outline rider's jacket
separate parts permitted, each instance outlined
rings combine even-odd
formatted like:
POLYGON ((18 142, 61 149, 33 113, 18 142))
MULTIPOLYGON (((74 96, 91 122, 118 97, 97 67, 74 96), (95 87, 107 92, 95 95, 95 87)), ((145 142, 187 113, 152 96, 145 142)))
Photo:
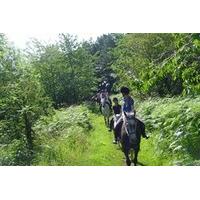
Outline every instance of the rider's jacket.
POLYGON ((123 101, 122 106, 122 111, 125 112, 132 112, 134 109, 134 99, 133 101, 132 97, 128 96, 126 97, 124 97, 122 101, 123 101))

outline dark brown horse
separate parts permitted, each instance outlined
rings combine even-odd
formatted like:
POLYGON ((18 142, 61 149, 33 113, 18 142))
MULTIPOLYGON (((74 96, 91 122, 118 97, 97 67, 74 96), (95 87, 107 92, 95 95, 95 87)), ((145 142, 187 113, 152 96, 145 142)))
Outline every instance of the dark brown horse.
POLYGON ((136 166, 138 162, 138 155, 140 148, 141 136, 144 138, 148 139, 148 137, 145 133, 145 127, 143 122, 136 118, 134 113, 124 113, 124 115, 121 130, 120 140, 122 148, 123 153, 124 152, 126 159, 126 163, 129 167, 130 166, 132 161, 135 166, 136 166), (131 158, 130 160, 129 154, 131 154, 131 158), (133 153, 135 154, 134 159, 133 157, 133 153))

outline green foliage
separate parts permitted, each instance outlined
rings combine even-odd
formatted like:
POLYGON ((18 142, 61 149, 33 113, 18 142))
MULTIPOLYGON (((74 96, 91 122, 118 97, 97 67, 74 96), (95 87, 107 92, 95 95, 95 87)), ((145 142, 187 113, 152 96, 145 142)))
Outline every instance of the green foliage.
POLYGON ((2 160, 0 162, 5 165, 19 165, 30 164, 31 157, 33 152, 33 146, 34 134, 32 130, 33 125, 41 115, 47 114, 51 103, 48 98, 44 96, 43 90, 37 79, 37 76, 32 69, 29 64, 25 62, 22 58, 23 56, 21 55, 4 40, 4 41, 0 43, 4 45, 1 46, 1 57, 0 61, 1 65, 0 72, 0 146, 0 152, 2 160))
POLYGON ((173 34, 174 38, 176 49, 174 54, 162 62, 159 67, 150 78, 153 80, 148 84, 148 89, 162 88, 162 94, 170 94, 174 95, 175 94, 192 95, 199 94, 200 90, 199 89, 199 76, 200 78, 199 70, 199 66, 200 62, 199 58, 200 46, 197 45, 200 40, 199 34, 173 34), (163 86, 163 80, 165 80, 165 84, 163 86))
POLYGON ((200 62, 199 58, 200 48, 199 41, 200 43, 200 38, 199 34, 126 34, 118 43, 117 47, 113 51, 114 56, 116 58, 112 65, 113 69, 118 77, 118 85, 127 85, 133 90, 136 95, 143 96, 152 96, 157 95, 159 96, 187 94, 199 94, 199 87, 200 79, 199 68, 200 62))
POLYGON ((148 132, 150 133, 152 138, 154 151, 157 156, 159 160, 167 159, 168 161, 167 165, 193 165, 193 163, 200 159, 200 149, 199 145, 200 139, 199 130, 200 124, 199 120, 200 112, 199 96, 198 98, 175 98, 155 99, 151 99, 139 105, 139 111, 145 122, 147 127, 148 132))
POLYGON ((64 104, 70 105, 76 103, 78 103, 86 99, 91 96, 96 88, 96 81, 97 81, 95 73, 94 62, 95 58, 91 55, 88 49, 82 44, 77 42, 76 38, 73 37, 67 34, 61 34, 58 43, 54 44, 44 45, 38 42, 34 45, 37 50, 28 53, 39 76, 41 82, 44 88, 46 95, 50 97, 53 100, 55 108, 61 107, 64 104))
POLYGON ((89 132, 92 127, 90 122, 88 110, 85 106, 72 106, 68 108, 55 111, 55 114, 51 116, 42 118, 35 126, 34 129, 37 136, 37 140, 35 140, 36 152, 35 157, 33 161, 33 165, 74 165, 78 164, 80 157, 88 148, 88 144, 89 132))
MULTIPOLYGON (((84 106, 68 107, 75 104, 80 104, 89 99, 98 89, 98 84, 105 80, 112 86, 114 84, 113 91, 118 91, 120 86, 125 85, 131 89, 132 94, 140 98, 153 97, 166 97, 162 99, 151 99, 141 104, 139 110, 145 119, 149 132, 152 132, 151 146, 155 148, 148 151, 148 144, 144 142, 144 152, 154 154, 153 163, 159 165, 175 164, 198 165, 200 152, 199 144, 200 140, 199 133, 199 117, 200 69, 200 34, 149 34, 110 34, 99 36, 95 42, 91 41, 78 42, 77 38, 67 34, 60 34, 58 41, 53 44, 49 43, 42 43, 35 39, 30 43, 25 52, 20 51, 11 45, 4 34, 0 34, 0 165, 29 165, 33 163, 41 165, 75 165, 79 163, 78 159, 85 154, 90 144, 91 150, 97 151, 95 145, 106 151, 110 157, 114 149, 101 147, 101 143, 96 142, 98 136, 88 137, 87 133, 92 128, 88 112, 98 113, 98 106, 85 102, 84 106), (57 109, 61 107, 69 108, 53 112, 52 105, 57 109), (185 96, 185 98, 168 98, 176 95, 185 96), (94 143, 90 142, 94 138, 94 143)), ((90 157, 93 164, 102 164, 107 162, 97 160, 101 154, 97 152, 94 157, 90 157)), ((82 159, 81 163, 88 165, 89 161, 82 159)), ((100 131, 104 131, 99 124, 100 131)), ((95 124, 92 114, 92 123, 95 124)), ((148 158, 142 153, 144 159, 148 158)), ((107 156, 103 158, 110 160, 107 156)))
POLYGON ((113 68, 118 77, 118 85, 126 85, 130 87, 130 88, 136 92, 133 93, 142 95, 148 92, 146 86, 147 88, 147 81, 151 81, 149 77, 151 73, 153 75, 156 68, 151 66, 153 64, 157 65, 161 62, 166 58, 173 53, 174 48, 172 35, 168 34, 125 34, 118 43, 116 48, 114 48, 113 53, 115 60, 112 65, 113 68))
POLYGON ((95 63, 96 75, 97 76, 99 85, 101 85, 102 82, 105 81, 110 84, 111 87, 111 89, 116 80, 116 77, 111 66, 114 60, 114 55, 113 57, 112 51, 116 46, 118 41, 122 36, 122 34, 116 34, 112 33, 110 34, 104 34, 101 36, 97 38, 97 39, 90 47, 92 55, 95 55, 96 59, 95 63))

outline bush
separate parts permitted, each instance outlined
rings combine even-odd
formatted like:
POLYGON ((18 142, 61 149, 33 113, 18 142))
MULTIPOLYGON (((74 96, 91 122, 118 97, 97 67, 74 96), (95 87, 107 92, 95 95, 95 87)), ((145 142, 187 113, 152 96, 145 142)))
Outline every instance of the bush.
POLYGON ((192 165, 199 162, 198 161, 200 158, 200 135, 199 131, 200 123, 200 97, 192 98, 184 98, 179 97, 179 98, 152 99, 144 102, 139 106, 139 112, 142 116, 146 124, 147 130, 151 135, 155 145, 155 151, 157 155, 160 159, 167 158, 171 161, 170 165, 192 165))
POLYGON ((46 117, 40 120, 37 124, 34 129, 37 136, 37 140, 35 141, 37 149, 35 149, 36 153, 35 158, 32 165, 75 165, 83 152, 87 149, 88 143, 87 138, 88 140, 88 135, 89 131, 92 127, 90 123, 88 109, 83 106, 72 106, 66 109, 57 110, 54 115, 50 117, 46 117))

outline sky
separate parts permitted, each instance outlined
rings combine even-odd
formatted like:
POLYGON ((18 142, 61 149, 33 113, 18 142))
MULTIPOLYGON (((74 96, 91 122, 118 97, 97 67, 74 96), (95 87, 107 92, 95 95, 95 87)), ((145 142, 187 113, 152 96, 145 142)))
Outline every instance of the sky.
MULTIPOLYGON (((53 33, 26 33, 8 32, 10 33, 5 33, 9 41, 14 43, 15 46, 19 48, 23 49, 26 47, 26 43, 32 38, 36 38, 39 40, 47 42, 52 42, 56 41, 57 38, 59 33, 51 32, 53 33)), ((79 41, 85 40, 89 40, 91 38, 94 40, 96 40, 97 37, 103 34, 104 33, 88 33, 85 32, 81 33, 69 33, 73 35, 77 35, 79 41)))

